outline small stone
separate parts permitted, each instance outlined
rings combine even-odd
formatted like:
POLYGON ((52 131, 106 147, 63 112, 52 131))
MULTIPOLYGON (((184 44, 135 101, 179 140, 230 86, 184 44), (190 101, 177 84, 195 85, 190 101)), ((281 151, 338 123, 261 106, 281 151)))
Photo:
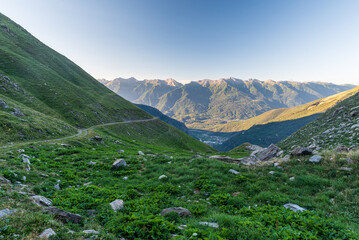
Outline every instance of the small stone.
POLYGON ((229 172, 230 173, 237 175, 239 174, 239 172, 233 169, 230 169, 229 172))
POLYGON ((340 170, 347 171, 352 171, 352 168, 346 167, 341 167, 340 170))
POLYGON ((186 226, 188 225, 181 225, 177 227, 179 228, 178 229, 182 230, 188 227, 186 226))
POLYGON ((308 209, 303 208, 298 205, 290 203, 288 203, 283 206, 286 208, 288 208, 292 211, 296 212, 301 211, 301 212, 306 210, 308 209))
POLYGON ((86 164, 90 165, 96 165, 96 162, 91 161, 86 164))
POLYGON ((290 177, 289 179, 290 181, 294 181, 295 179, 295 177, 290 177))
POLYGON ((55 236, 56 234, 52 228, 49 228, 45 230, 39 235, 39 238, 47 239, 51 236, 55 236))
POLYGON ((95 136, 94 135, 93 140, 98 141, 102 141, 103 139, 103 138, 99 136, 95 136))
POLYGON ((99 234, 99 232, 95 230, 91 229, 89 230, 84 230, 83 233, 88 234, 99 234))
POLYGON ((51 205, 52 201, 52 200, 49 199, 40 195, 36 195, 31 197, 34 203, 38 205, 39 206, 45 206, 47 207, 51 205))
POLYGON ((124 180, 128 180, 128 177, 123 177, 124 180))
POLYGON ((74 214, 70 212, 68 212, 53 206, 42 209, 44 210, 44 211, 54 215, 57 218, 61 221, 65 223, 68 221, 72 222, 76 224, 80 223, 82 219, 82 216, 78 214, 74 214))
POLYGON ((117 150, 118 153, 124 153, 126 151, 122 150, 117 150))
POLYGON ((275 172, 274 171, 270 171, 269 174, 273 175, 275 172))
POLYGON ((117 159, 112 165, 112 169, 116 170, 117 169, 121 167, 125 167, 127 164, 125 160, 123 159, 117 159))
POLYGON ((219 227, 218 223, 210 222, 199 222, 200 225, 207 226, 215 228, 219 228, 219 227))
POLYGON ((298 156, 311 155, 313 150, 309 148, 298 147, 294 149, 291 153, 292 156, 298 156))
POLYGON ((161 175, 161 177, 160 175, 158 179, 163 179, 168 177, 165 175, 161 175))
POLYGON ((279 163, 275 162, 274 165, 274 167, 278 167, 279 165, 279 163))
POLYGON ((1 175, 0 176, 0 182, 6 183, 10 183, 12 182, 1 175))
POLYGON ((24 149, 20 149, 16 152, 20 153, 24 153, 26 151, 24 149))
POLYGON ((145 155, 142 151, 138 151, 138 155, 140 155, 144 156, 145 155))
POLYGON ((122 210, 124 207, 124 201, 120 199, 118 199, 114 200, 114 201, 110 203, 110 205, 115 212, 119 211, 117 210, 122 210))
POLYGON ((163 212, 159 213, 163 216, 164 216, 169 213, 172 212, 177 212, 180 217, 184 217, 191 216, 191 212, 187 209, 180 207, 175 207, 171 208, 167 208, 161 211, 163 212))
POLYGON ((59 183, 58 183, 54 185, 54 188, 58 190, 60 190, 61 189, 59 183))
POLYGON ((5 101, 0 101, 0 107, 5 108, 9 108, 9 107, 5 101))
POLYGON ((316 155, 312 156, 309 160, 309 162, 319 163, 321 161, 322 157, 318 155, 316 155))
POLYGON ((24 116, 24 115, 19 109, 15 108, 14 107, 14 112, 10 113, 13 115, 19 117, 24 116))
POLYGON ((8 209, 3 209, 5 210, 0 210, 0 219, 4 217, 13 213, 17 212, 19 210, 15 209, 10 210, 8 209))

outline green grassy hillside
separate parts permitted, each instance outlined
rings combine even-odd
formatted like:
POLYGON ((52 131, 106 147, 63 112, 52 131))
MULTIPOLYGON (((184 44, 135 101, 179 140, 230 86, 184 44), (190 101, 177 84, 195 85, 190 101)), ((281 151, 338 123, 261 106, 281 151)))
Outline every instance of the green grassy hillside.
POLYGON ((17 84, 17 90, 27 94, 26 98, 21 94, 15 94, 5 86, 0 89, 0 93, 13 99, 29 107, 46 114, 60 118, 65 121, 74 125, 81 126, 88 126, 105 122, 117 121, 125 119, 135 119, 148 117, 149 115, 112 92, 105 87, 68 59, 45 45, 39 41, 19 25, 15 23, 5 16, 0 14, 0 57, 0 73, 9 78, 10 84, 17 84))
POLYGON ((22 104, 16 102, 0 94, 0 103, 5 104, 0 107, 0 144, 23 141, 49 139, 64 137, 73 134, 77 133, 77 129, 64 122, 53 117, 51 117, 31 109, 22 104), (21 112, 20 116, 13 115, 16 109, 21 112))
POLYGON ((290 149, 294 146, 308 146, 312 145, 318 149, 332 149, 342 144, 348 148, 352 146, 359 146, 359 137, 358 133, 359 125, 359 88, 356 88, 357 92, 355 95, 340 102, 334 107, 330 109, 317 119, 299 130, 287 138, 281 141, 279 145, 285 149, 290 149))
MULTIPOLYGON (((18 146, 6 149, 0 149, 0 165, 0 174, 9 179, 12 183, 3 183, 0 192, 0 209, 17 209, 18 211, 3 218, 0 222, 0 236, 5 239, 37 239, 41 232, 50 227, 58 234, 52 239, 70 240, 75 239, 83 240, 92 237, 82 231, 92 229, 98 231, 98 238, 107 240, 124 239, 171 239, 175 235, 175 239, 297 239, 359 239, 359 233, 357 199, 355 192, 358 182, 356 177, 359 170, 358 165, 352 165, 352 174, 339 170, 345 164, 340 161, 345 155, 326 155, 321 163, 315 164, 295 159, 280 164, 281 168, 270 166, 251 167, 231 164, 207 158, 192 158, 195 153, 178 148, 168 148, 157 145, 149 145, 145 142, 128 140, 108 135, 101 129, 95 129, 87 136, 51 144, 41 143, 30 146, 18 146), (54 216, 45 212, 31 201, 31 194, 37 194, 50 198, 53 206, 83 216, 80 223, 63 222, 54 216), (175 213, 162 216, 160 211, 171 207, 182 207, 191 211, 191 216, 181 217, 175 213), (17 149, 24 149, 26 155, 30 156, 31 170, 26 172, 17 149), (287 202, 295 203, 309 210, 296 213, 282 207, 287 202), (115 213, 108 204, 117 199, 123 199, 125 208, 115 213), (116 170, 111 169, 112 163, 118 158, 124 158, 128 165, 116 170), (207 222, 218 224, 218 228, 203 225, 199 222, 207 222), (91 138, 96 135, 102 137, 102 141, 96 141, 91 138), (239 171, 238 175, 230 173, 230 168, 239 171), (123 145, 117 145, 116 140, 120 140, 123 145), (139 155, 138 151, 145 152, 144 156, 139 155), (66 148, 58 143, 67 143, 66 148)), ((351 157, 355 162, 359 161, 358 153, 351 157)))
POLYGON ((359 87, 357 87, 347 91, 313 101, 309 103, 298 106, 297 107, 285 108, 271 110, 260 115, 246 120, 237 121, 224 124, 221 124, 210 127, 207 129, 211 131, 230 132, 246 130, 253 126, 253 125, 264 124, 272 122, 280 122, 289 120, 293 120, 317 114, 323 113, 327 110, 332 107, 339 102, 353 95, 359 91, 359 87))

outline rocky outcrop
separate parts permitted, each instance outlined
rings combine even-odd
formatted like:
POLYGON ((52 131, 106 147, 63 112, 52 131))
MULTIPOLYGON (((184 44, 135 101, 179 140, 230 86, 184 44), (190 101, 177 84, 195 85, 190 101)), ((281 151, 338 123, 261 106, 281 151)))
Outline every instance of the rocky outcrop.
POLYGON ((163 210, 160 214, 163 216, 164 216, 169 213, 174 212, 179 213, 177 214, 181 217, 187 217, 191 216, 191 212, 188 209, 180 207, 175 207, 171 208, 167 208, 163 210))
POLYGON ((272 144, 267 148, 267 149, 263 151, 256 157, 258 161, 267 161, 277 156, 280 151, 281 153, 281 151, 276 145, 272 144))
POLYGON ((68 222, 70 222, 78 224, 81 222, 82 218, 82 216, 78 214, 74 214, 52 206, 53 207, 50 207, 44 208, 44 211, 49 213, 55 216, 56 218, 65 223, 68 222))

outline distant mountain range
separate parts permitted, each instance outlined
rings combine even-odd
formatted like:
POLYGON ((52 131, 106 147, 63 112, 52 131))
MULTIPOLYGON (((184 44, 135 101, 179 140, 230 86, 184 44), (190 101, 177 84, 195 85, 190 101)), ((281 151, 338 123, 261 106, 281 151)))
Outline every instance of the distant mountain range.
POLYGON ((180 121, 186 123, 187 127, 201 129, 208 129, 212 126, 218 124, 223 124, 229 121, 252 118, 273 109, 294 107, 341 92, 351 89, 355 85, 338 85, 330 83, 312 82, 271 81, 273 80, 262 81, 254 79, 244 80, 233 78, 226 78, 218 80, 203 80, 191 82, 187 84, 182 84, 172 79, 162 80, 146 80, 140 81, 133 78, 126 79, 118 78, 111 81, 103 80, 99 80, 107 87, 126 99, 135 103, 148 105, 156 108, 163 113, 180 121))

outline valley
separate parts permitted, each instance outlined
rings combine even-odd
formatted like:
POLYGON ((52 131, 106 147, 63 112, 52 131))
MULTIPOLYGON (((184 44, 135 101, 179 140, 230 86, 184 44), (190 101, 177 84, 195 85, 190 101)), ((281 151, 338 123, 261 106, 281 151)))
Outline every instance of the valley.
MULTIPOLYGON (((56 240, 111 240, 150 239, 154 240, 177 239, 181 240, 292 239, 334 240, 343 239, 359 239, 359 179, 359 87, 349 84, 343 85, 328 83, 225 78, 217 80, 203 80, 182 84, 170 78, 166 80, 102 79, 97 80, 69 59, 47 46, 14 21, 0 13, 0 239, 23 240, 43 239, 56 240)), ((110 64, 99 57, 93 60, 105 65, 110 64)), ((132 32, 144 29, 132 27, 135 21, 129 24, 132 32)), ((110 25, 96 30, 99 34, 110 25)), ((90 32, 94 29, 91 21, 90 32)))

